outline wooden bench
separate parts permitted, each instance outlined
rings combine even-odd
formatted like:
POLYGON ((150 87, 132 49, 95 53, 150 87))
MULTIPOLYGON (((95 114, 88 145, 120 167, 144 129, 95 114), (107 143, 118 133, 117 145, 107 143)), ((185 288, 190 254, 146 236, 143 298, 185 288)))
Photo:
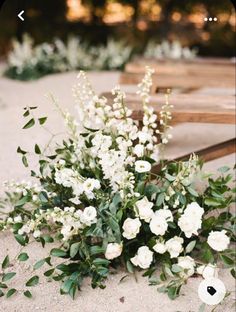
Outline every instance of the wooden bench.
POLYGON ((180 61, 176 60, 160 61, 157 60, 140 58, 129 63, 125 66, 125 70, 120 77, 120 84, 134 85, 140 82, 145 72, 145 67, 148 66, 152 67, 155 71, 153 78, 153 85, 152 92, 153 94, 161 92, 168 88, 181 91, 182 93, 191 92, 200 88, 207 87, 235 88, 235 65, 231 60, 225 59, 203 59, 199 58, 189 61, 180 61))
MULTIPOLYGON (((172 110, 172 118, 171 123, 174 124, 187 122, 204 123, 227 124, 235 124, 235 97, 230 95, 224 96, 218 96, 197 94, 195 95, 178 94, 171 96, 170 103, 174 106, 172 110)), ((227 141, 193 152, 201 157, 205 161, 213 160, 235 152, 235 138, 234 138, 227 141)), ((126 94, 126 105, 133 111, 132 118, 135 120, 141 121, 143 116, 142 104, 138 95, 134 94, 126 94)), ((165 96, 162 94, 151 96, 150 105, 155 109, 155 113, 159 114, 162 106, 165 102, 165 96)), ((102 93, 108 99, 108 103, 112 103, 113 97, 110 93, 102 93)), ((185 159, 189 158, 190 154, 187 154, 177 159, 185 159)))

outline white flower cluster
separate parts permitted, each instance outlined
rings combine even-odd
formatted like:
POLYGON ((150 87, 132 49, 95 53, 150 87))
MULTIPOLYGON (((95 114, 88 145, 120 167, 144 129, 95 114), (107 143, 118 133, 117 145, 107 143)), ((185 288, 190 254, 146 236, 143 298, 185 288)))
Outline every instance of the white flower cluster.
POLYGON ((149 42, 146 47, 144 52, 144 56, 148 58, 165 59, 172 59, 176 60, 181 59, 191 59, 195 58, 197 53, 196 49, 191 49, 187 47, 182 47, 180 42, 178 41, 173 41, 172 43, 167 41, 163 41, 162 43, 158 44, 157 43, 153 41, 149 41, 149 42))
POLYGON ((99 190, 101 186, 99 180, 92 178, 90 178, 84 179, 77 171, 70 168, 59 168, 61 169, 56 169, 55 174, 55 180, 57 184, 61 184, 65 187, 71 187, 73 191, 73 193, 75 197, 71 198, 70 201, 76 204, 80 203, 79 197, 83 194, 89 199, 94 199, 96 190, 99 190))
POLYGON ((159 146, 157 143, 157 118, 153 109, 148 106, 150 89, 152 84, 151 78, 153 71, 147 67, 146 75, 140 85, 138 91, 144 102, 144 109, 143 126, 140 131, 131 117, 132 111, 125 106, 125 93, 121 91, 119 85, 112 90, 114 97, 114 101, 112 105, 108 105, 107 101, 104 97, 100 98, 96 96, 84 72, 80 72, 78 76, 79 81, 73 89, 73 93, 77 103, 76 107, 78 112, 78 122, 81 126, 78 134, 78 145, 76 154, 79 162, 79 166, 89 167, 93 170, 97 167, 102 169, 104 179, 108 181, 114 192, 119 191, 123 193, 125 189, 132 193, 134 188, 135 176, 133 172, 127 168, 134 168, 134 172, 145 173, 151 171, 151 165, 148 161, 141 159, 145 156, 149 157, 158 163, 159 159, 159 146), (82 139, 79 138, 82 134, 82 139))
POLYGON ((65 43, 61 40, 57 38, 51 43, 45 43, 34 46, 34 40, 29 35, 25 34, 21 42, 13 40, 12 44, 13 48, 8 57, 8 63, 9 69, 13 68, 16 69, 16 75, 20 75, 27 71, 36 77, 28 77, 28 79, 37 78, 46 73, 62 72, 79 69, 91 69, 95 70, 108 69, 114 69, 121 68, 131 57, 132 48, 126 45, 121 41, 116 41, 112 39, 108 40, 106 45, 102 45, 95 47, 89 45, 81 42, 79 38, 71 35, 65 43), (39 73, 41 69, 43 73, 39 73))
MULTIPOLYGON (((40 237, 41 233, 40 229, 41 225, 43 225, 45 221, 50 225, 59 225, 60 229, 60 232, 63 236, 63 240, 66 241, 70 239, 73 236, 79 233, 80 230, 97 222, 97 211, 93 206, 90 206, 83 209, 85 210, 77 210, 73 207, 66 207, 63 209, 56 207, 52 210, 45 210, 47 211, 40 210, 39 214, 35 214, 35 220, 31 219, 23 223, 25 224, 18 230, 18 234, 26 234, 33 233, 34 238, 40 237)), ((20 215, 12 220, 12 223, 22 222, 20 215)))

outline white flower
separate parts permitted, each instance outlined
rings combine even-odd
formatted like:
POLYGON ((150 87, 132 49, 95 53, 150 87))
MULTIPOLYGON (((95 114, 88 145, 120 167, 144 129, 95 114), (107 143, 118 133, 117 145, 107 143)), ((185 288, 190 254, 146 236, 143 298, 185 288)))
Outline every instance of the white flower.
POLYGON ((132 263, 136 266, 138 266, 144 269, 146 269, 150 266, 153 259, 153 253, 147 246, 143 246, 139 248, 136 255, 132 258, 130 259, 132 263))
POLYGON ((217 278, 218 276, 218 270, 216 266, 217 265, 209 264, 207 265, 202 265, 197 268, 197 273, 203 276, 203 278, 207 279, 210 278, 214 277, 217 278))
POLYGON ((144 145, 140 144, 139 144, 135 145, 135 146, 133 150, 133 153, 139 157, 142 157, 144 154, 144 145))
POLYGON ((150 222, 150 220, 152 217, 154 213, 152 209, 152 208, 154 204, 148 200, 146 196, 144 198, 136 202, 135 205, 137 209, 138 215, 140 218, 146 222, 150 222))
POLYGON ((190 238, 194 233, 194 235, 198 235, 198 231, 201 227, 202 221, 202 216, 204 213, 204 209, 199 206, 197 202, 192 202, 190 205, 189 203, 181 216, 178 221, 178 224, 180 228, 184 233, 187 238, 190 238))
POLYGON ((109 243, 107 246, 105 254, 106 259, 111 260, 120 256, 122 252, 122 244, 114 243, 109 243))
POLYGON ((156 216, 160 217, 164 217, 167 222, 173 222, 173 216, 171 212, 171 210, 167 209, 160 209, 156 211, 155 214, 156 216))
POLYGON ((183 238, 175 236, 167 241, 166 242, 166 246, 167 250, 170 254, 170 257, 173 258, 178 257, 179 254, 183 251, 183 247, 182 245, 184 241, 183 238))
POLYGON ((99 180, 91 178, 88 178, 83 184, 83 189, 86 195, 89 199, 93 199, 94 197, 93 191, 97 189, 100 189, 101 186, 99 180))
POLYGON ((217 251, 222 251, 228 248, 229 243, 230 245, 230 240, 228 236, 226 235, 226 231, 224 230, 220 231, 211 231, 208 237, 207 242, 211 248, 217 251))
POLYGON ((166 252, 167 248, 164 242, 160 242, 158 240, 154 246, 153 245, 153 250, 158 253, 160 254, 164 254, 166 252))
POLYGON ((186 257, 179 257, 178 260, 178 266, 179 266, 185 271, 181 271, 179 274, 181 277, 186 278, 193 275, 194 273, 195 262, 194 259, 189 256, 184 256, 186 257))
POLYGON ((157 235, 159 235, 163 236, 165 233, 168 227, 168 224, 165 218, 161 216, 154 215, 152 219, 151 218, 150 227, 151 232, 157 235))
POLYGON ((94 223, 96 223, 97 219, 96 216, 97 218, 97 213, 96 209, 92 206, 88 206, 90 207, 86 207, 83 212, 81 216, 81 222, 87 225, 88 226, 89 226, 94 223))
POLYGON ((132 239, 136 237, 136 236, 139 232, 141 225, 141 223, 139 219, 137 218, 133 219, 131 218, 127 218, 124 222, 123 226, 122 227, 124 231, 123 234, 124 237, 128 239, 132 239))
POLYGON ((40 230, 36 230, 33 232, 33 236, 36 238, 40 237, 41 233, 41 231, 40 230))
POLYGON ((151 170, 151 165, 150 163, 146 161, 139 160, 135 162, 135 171, 139 173, 143 173, 148 172, 151 170))

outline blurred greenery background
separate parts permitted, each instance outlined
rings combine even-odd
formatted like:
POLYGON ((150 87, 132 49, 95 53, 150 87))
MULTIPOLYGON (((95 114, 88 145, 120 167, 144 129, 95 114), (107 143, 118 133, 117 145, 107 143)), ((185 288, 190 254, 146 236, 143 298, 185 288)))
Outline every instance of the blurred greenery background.
POLYGON ((11 38, 16 37, 20 40, 23 33, 28 33, 34 38, 36 43, 49 42, 55 37, 66 39, 69 34, 77 35, 82 39, 94 44, 105 43, 107 39, 111 37, 124 40, 135 47, 137 51, 141 51, 149 39, 153 39, 160 42, 164 40, 178 40, 184 45, 191 47, 198 47, 199 55, 206 56, 218 56, 231 57, 235 55, 235 9, 230 0, 190 0, 186 1, 180 0, 147 0, 143 1, 133 0, 123 0, 119 1, 111 0, 27 0, 7 0, 3 6, 0 15, 0 56, 6 55, 11 46, 11 38), (25 22, 18 20, 17 15, 21 10, 25 10, 25 22), (204 17, 217 17, 217 22, 205 22, 204 17))

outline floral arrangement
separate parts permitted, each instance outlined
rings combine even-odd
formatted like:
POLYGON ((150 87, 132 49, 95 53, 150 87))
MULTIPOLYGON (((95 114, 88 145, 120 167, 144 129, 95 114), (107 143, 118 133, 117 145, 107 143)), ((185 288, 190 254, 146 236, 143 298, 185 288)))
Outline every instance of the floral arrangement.
MULTIPOLYGON (((236 240, 233 230, 234 217, 229 209, 234 200, 234 190, 229 187, 232 177, 228 172, 229 168, 224 167, 219 170, 220 176, 216 178, 201 173, 201 163, 194 154, 188 161, 165 161, 163 154, 164 146, 168 143, 171 115, 168 95, 160 114, 156 115, 149 103, 152 70, 147 68, 146 75, 137 88, 143 103, 143 118, 141 127, 131 118, 132 112, 125 104, 125 95, 118 86, 112 92, 114 99, 112 105, 108 104, 107 98, 97 96, 83 72, 79 73, 77 85, 73 89, 78 114, 76 118, 61 110, 68 128, 68 138, 56 146, 51 154, 36 144, 34 149, 39 158, 39 172, 31 171, 31 177, 38 182, 6 183, 7 191, 2 203, 5 210, 0 222, 1 231, 10 230, 19 244, 25 246, 33 239, 43 246, 54 242, 59 247, 52 248, 49 255, 35 263, 33 272, 44 265, 49 266, 44 274, 49 280, 61 281, 61 294, 68 294, 73 298, 82 285, 84 277, 90 277, 92 287, 105 287, 104 283, 110 271, 123 266, 132 274, 137 270, 145 270, 143 275, 149 278, 149 285, 157 285, 158 291, 167 293, 170 298, 174 299, 179 295, 181 287, 193 274, 201 274, 204 278, 216 275, 221 266, 228 267, 235 278, 234 259, 235 251, 229 245, 236 240), (53 264, 54 257, 61 259, 61 263, 53 264), (198 187, 200 181, 204 182, 204 186, 198 187)), ((0 275, 0 295, 12 296, 17 290, 8 284, 16 274, 11 265, 11 260, 8 255, 3 260, 0 275)), ((35 107, 25 107, 24 115, 28 120, 23 129, 27 129, 38 123, 42 125, 46 122, 46 117, 35 118, 35 107)), ((22 292, 27 297, 33 297, 30 288, 40 282, 37 273, 27 281, 22 292)), ((21 154, 24 166, 28 167, 27 152, 19 147, 17 151, 21 154)), ((16 261, 27 261, 28 257, 27 253, 21 251, 16 261)))
POLYGON ((181 43, 179 41, 175 41, 171 42, 165 40, 159 44, 158 44, 154 41, 149 41, 146 47, 144 52, 144 56, 148 58, 153 58, 162 60, 163 59, 171 59, 176 60, 183 59, 190 60, 195 58, 197 53, 197 49, 191 49, 188 47, 182 47, 181 43))
POLYGON ((13 50, 9 53, 8 60, 8 66, 5 75, 13 79, 26 80, 30 80, 37 79, 48 74, 81 69, 88 70, 104 70, 119 69, 123 67, 125 63, 129 60, 131 56, 132 48, 124 44, 124 42, 111 39, 108 40, 106 45, 94 46, 90 46, 86 43, 82 43, 77 37, 73 36, 69 37, 66 44, 59 39, 55 39, 51 44, 45 43, 35 46, 32 38, 26 34, 21 42, 13 39, 13 50))

